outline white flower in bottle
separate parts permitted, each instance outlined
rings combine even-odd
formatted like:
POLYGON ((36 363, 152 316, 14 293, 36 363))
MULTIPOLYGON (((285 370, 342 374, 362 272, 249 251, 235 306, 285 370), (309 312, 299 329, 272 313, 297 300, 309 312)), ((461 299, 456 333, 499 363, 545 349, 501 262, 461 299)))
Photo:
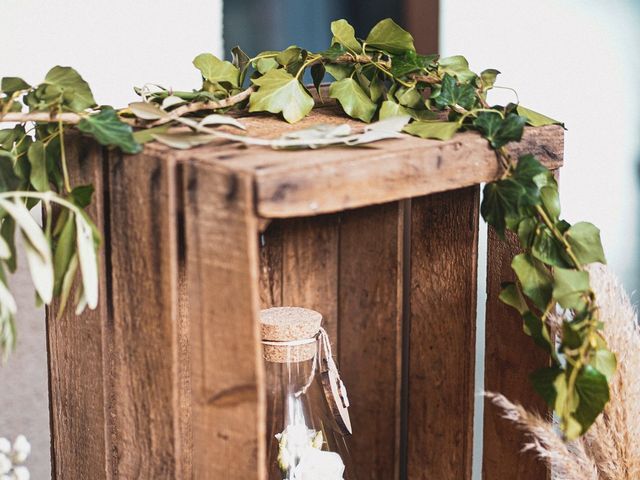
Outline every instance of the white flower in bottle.
POLYGON ((6 454, 6 455, 10 454, 11 450, 11 443, 8 439, 4 437, 0 437, 0 453, 6 454))
MULTIPOLYGON (((0 453, 0 475, 3 475, 7 474, 11 471, 12 467, 12 463, 10 459, 4 453, 0 453)), ((0 479, 2 478, 1 476, 0 479)))
POLYGON ((24 463, 31 452, 31 446, 30 444, 24 435, 19 435, 15 440, 13 444, 12 454, 12 458, 13 462, 19 464, 24 463))
POLYGON ((295 468, 293 478, 295 480, 343 480, 345 466, 340 455, 334 452, 323 451, 309 446, 303 453, 298 464, 295 468))
POLYGON ((23 466, 19 466, 14 468, 13 472, 13 476, 12 480, 30 480, 30 473, 28 469, 23 466))

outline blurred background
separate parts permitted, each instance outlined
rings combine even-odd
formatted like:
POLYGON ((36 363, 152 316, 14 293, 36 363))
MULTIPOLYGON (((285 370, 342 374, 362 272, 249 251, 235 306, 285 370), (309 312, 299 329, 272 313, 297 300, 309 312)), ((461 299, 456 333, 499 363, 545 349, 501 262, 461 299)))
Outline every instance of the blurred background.
MULTIPOLYGON (((3 0, 3 45, 0 49, 0 76, 21 76, 37 83, 54 64, 71 65, 79 70, 92 86, 98 102, 120 106, 134 99, 132 86, 152 82, 183 89, 199 87, 199 75, 191 65, 191 58, 206 50, 220 56, 239 43, 249 54, 268 49, 281 49, 293 43, 315 50, 325 49, 330 41, 329 23, 336 18, 348 18, 362 38, 378 20, 390 16, 413 33, 418 49, 424 53, 464 54, 476 72, 491 67, 502 71, 498 84, 516 88, 522 104, 565 122, 567 127, 565 161, 561 177, 563 214, 570 221, 588 220, 600 227, 609 262, 632 293, 640 287, 640 90, 640 0, 484 0, 471 2, 462 0, 210 0, 147 0, 102 2, 82 0, 3 0)), ((26 271, 21 271, 11 280, 19 305, 19 341, 17 351, 0 371, 0 437, 25 433, 34 444, 30 465, 33 479, 50 478, 44 312, 33 307, 33 291, 26 271)), ((483 390, 483 312, 480 308, 478 327, 477 391, 483 390)), ((473 478, 480 478, 482 400, 476 403, 477 435, 473 478)), ((492 100, 496 103, 514 101, 513 93, 497 90, 492 100)), ((479 305, 484 305, 484 277, 481 263, 479 305)))

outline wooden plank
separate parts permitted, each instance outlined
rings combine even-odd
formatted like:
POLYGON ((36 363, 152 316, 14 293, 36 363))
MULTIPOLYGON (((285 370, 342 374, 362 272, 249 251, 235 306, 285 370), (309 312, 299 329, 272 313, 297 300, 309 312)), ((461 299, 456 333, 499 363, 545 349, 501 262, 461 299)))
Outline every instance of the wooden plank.
POLYGON ((142 154, 135 157, 126 157, 114 152, 109 159, 111 283, 112 307, 110 324, 113 347, 110 361, 111 383, 109 390, 112 478, 181 478, 180 422, 182 415, 179 404, 180 399, 178 324, 178 270, 176 218, 175 166, 171 159, 142 154))
POLYGON ((321 312, 323 316, 323 324, 335 346, 339 346, 338 329, 338 257, 339 218, 336 214, 316 217, 293 219, 285 224, 282 240, 283 244, 283 263, 282 286, 283 305, 309 308, 321 312))
POLYGON ((191 329, 191 356, 193 403, 193 478, 227 479, 232 480, 265 479, 266 426, 264 382, 264 369, 259 340, 258 315, 259 304, 258 283, 258 224, 253 212, 252 185, 249 177, 219 167, 194 163, 184 166, 185 212, 188 292, 191 329))
MULTIPOLYGON (((262 217, 288 217, 332 212, 460 188, 494 180, 502 173, 494 153, 483 138, 473 132, 466 132, 444 142, 408 137, 382 142, 369 148, 365 154, 359 149, 327 149, 320 155, 311 155, 307 152, 267 152, 260 154, 264 162, 256 168, 257 210, 262 217)), ((559 125, 526 130, 522 141, 513 152, 527 151, 536 154, 540 161, 551 168, 558 168, 562 162, 563 131, 559 125)), ((247 169, 246 163, 238 160, 238 164, 247 169)))
POLYGON ((273 221, 265 231, 261 233, 259 239, 260 261, 260 276, 259 280, 260 288, 260 309, 283 306, 283 287, 282 283, 283 269, 283 233, 285 226, 279 221, 273 221))
MULTIPOLYGON (((433 195, 412 200, 411 225, 411 283, 410 298, 408 446, 407 478, 411 480, 439 478, 448 479, 471 479, 472 465, 476 302, 479 186, 433 195)), ((492 477, 497 479, 518 477, 492 477)))
MULTIPOLYGON (((52 475, 54 479, 79 478, 89 478, 99 480, 110 478, 110 466, 107 460, 110 450, 105 428, 106 418, 104 389, 106 381, 108 365, 102 362, 108 357, 107 307, 108 303, 106 275, 101 275, 99 286, 99 304, 96 310, 87 310, 80 316, 75 315, 73 306, 69 305, 62 317, 57 319, 58 305, 55 301, 47 311, 47 339, 49 374, 49 387, 52 457, 52 475)), ((87 211, 104 236, 104 211, 103 150, 93 142, 78 136, 68 142, 67 157, 70 178, 73 185, 93 184, 96 191, 91 205, 87 211)), ((99 261, 104 272, 104 246, 99 253, 99 261)))
POLYGON ((339 361, 342 375, 352 400, 351 413, 354 433, 349 445, 360 478, 375 480, 391 480, 400 478, 400 447, 402 364, 402 307, 404 206, 401 202, 344 212, 341 216, 340 229, 339 302, 339 361))

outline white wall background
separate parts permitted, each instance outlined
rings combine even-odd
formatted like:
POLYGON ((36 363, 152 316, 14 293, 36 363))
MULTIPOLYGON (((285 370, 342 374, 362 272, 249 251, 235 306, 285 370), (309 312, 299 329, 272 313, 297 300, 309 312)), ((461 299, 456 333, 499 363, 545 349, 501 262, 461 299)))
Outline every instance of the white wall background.
MULTIPOLYGON (((222 54, 222 0, 2 0, 2 44, 0 48, 0 76, 20 76, 29 82, 36 83, 43 79, 48 69, 56 64, 74 66, 90 84, 99 103, 122 106, 135 99, 132 87, 151 82, 187 90, 199 87, 200 77, 190 61, 198 54, 205 51, 222 54)), ((33 453, 28 465, 35 480, 50 478, 49 435, 44 314, 33 307, 33 292, 27 272, 21 269, 12 279, 11 284, 19 305, 18 322, 19 335, 17 351, 0 371, 0 436, 12 437, 24 432, 33 443, 33 453)))
MULTIPOLYGON (((522 104, 565 122, 568 129, 566 133, 565 166, 561 171, 560 183, 564 218, 571 222, 587 220, 600 227, 609 263, 622 278, 630 292, 640 288, 640 219, 638 214, 640 145, 640 58, 637 52, 640 44, 640 0, 482 0, 442 0, 441 19, 441 51, 442 55, 465 54, 475 72, 490 67, 503 71, 498 84, 517 88, 522 104)), ((476 442, 474 478, 480 478, 481 446, 476 442)), ((502 90, 493 97, 495 103, 514 101, 513 94, 502 90)), ((483 403, 479 397, 476 407, 476 427, 481 427, 483 403)), ((484 346, 482 342, 478 347, 477 364, 481 369, 484 346)), ((484 339, 483 315, 481 311, 478 339, 484 339)), ((478 391, 482 390, 483 375, 480 368, 477 373, 478 391)), ((479 305, 484 305, 484 284, 480 284, 479 305)))

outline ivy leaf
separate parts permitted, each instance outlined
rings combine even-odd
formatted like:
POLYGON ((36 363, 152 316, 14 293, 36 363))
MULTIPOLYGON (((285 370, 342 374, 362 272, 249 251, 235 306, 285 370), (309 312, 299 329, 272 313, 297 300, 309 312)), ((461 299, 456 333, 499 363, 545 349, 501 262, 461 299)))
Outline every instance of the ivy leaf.
POLYGON ((0 83, 0 92, 4 93, 8 95, 12 95, 13 93, 18 91, 27 90, 32 87, 22 79, 17 77, 3 77, 0 83))
POLYGON ((529 309, 529 308, 518 286, 514 283, 507 283, 503 288, 499 295, 499 299, 504 303, 516 309, 520 315, 524 315, 529 309))
POLYGON ((532 337, 532 338, 537 345, 542 348, 548 353, 552 355, 554 354, 553 345, 547 325, 536 315, 532 311, 528 311, 523 314, 524 325, 523 329, 526 334, 532 337))
POLYGON ((403 29, 391 19, 387 18, 376 24, 372 29, 366 39, 366 45, 380 49, 392 54, 401 54, 407 51, 415 51, 414 43, 411 34, 403 29))
POLYGON ((241 71, 245 70, 250 61, 250 57, 239 47, 241 46, 236 46, 232 48, 232 63, 235 67, 241 71))
POLYGON ((51 85, 55 87, 64 94, 64 103, 76 112, 80 112, 94 106, 96 103, 88 83, 83 79, 77 71, 70 67, 55 66, 47 74, 45 78, 46 84, 51 85))
POLYGON ((382 104, 379 113, 380 120, 397 116, 409 115, 414 119, 428 121, 437 119, 437 115, 435 113, 428 110, 418 110, 406 107, 390 100, 385 100, 382 104))
POLYGON ((404 127, 403 131, 412 135, 427 139, 427 138, 441 140, 447 140, 453 137, 460 127, 460 125, 456 122, 428 121, 416 121, 404 127))
POLYGON ((396 56, 392 57, 391 73, 396 77, 402 77, 414 72, 425 71, 430 67, 434 65, 434 62, 438 59, 438 55, 430 55, 426 56, 417 54, 415 51, 410 50, 401 56, 396 56))
POLYGON ((324 78, 326 70, 324 64, 320 62, 321 63, 316 63, 312 65, 310 70, 313 83, 319 96, 320 94, 320 87, 324 78))
POLYGON ((331 61, 335 61, 336 60, 347 52, 344 46, 338 43, 333 43, 330 48, 319 53, 322 57, 331 61))
POLYGON ((476 77, 476 74, 470 70, 468 62, 464 56, 458 55, 450 57, 442 58, 438 62, 441 69, 447 74, 455 76, 460 82, 468 82, 472 80, 476 77))
POLYGON ((75 252, 74 246, 76 233, 75 230, 75 221, 72 215, 68 215, 56 244, 54 255, 54 295, 59 295, 61 291, 64 277, 72 257, 75 252))
POLYGON ((486 222, 494 228, 500 236, 504 237, 507 220, 520 217, 519 208, 522 199, 526 192, 522 185, 512 178, 507 178, 486 184, 483 191, 483 198, 481 206, 481 213, 486 222))
POLYGON ((591 366, 586 366, 579 373, 576 380, 576 391, 579 397, 580 401, 574 416, 582 428, 580 434, 586 432, 596 419, 602 412, 610 398, 609 388, 606 376, 591 366))
POLYGON ((540 196, 544 207, 546 211, 550 217, 554 222, 558 222, 561 211, 561 208, 558 189, 557 186, 545 186, 540 189, 540 196))
POLYGON ((303 51, 301 48, 294 45, 288 47, 283 51, 278 54, 275 58, 278 64, 285 67, 299 60, 301 55, 303 51))
POLYGON ((361 120, 365 122, 369 123, 377 110, 377 106, 362 89, 358 83, 352 78, 346 78, 339 81, 332 83, 329 90, 330 97, 338 100, 345 112, 350 116, 361 120))
POLYGON ((554 277, 553 296, 563 308, 581 309, 585 303, 584 296, 590 291, 589 274, 585 271, 569 269, 555 267, 554 271, 554 277))
POLYGON ((579 222, 574 225, 565 233, 565 237, 578 261, 583 265, 595 262, 606 263, 606 260, 601 241, 600 234, 600 230, 592 224, 587 222, 579 222))
POLYGON ((565 254, 563 249, 547 226, 539 225, 536 228, 531 249, 532 255, 539 260, 548 265, 562 267, 570 267, 565 257, 565 254))
POLYGON ((556 366, 551 367, 545 367, 535 371, 530 375, 530 379, 535 390, 547 403, 551 407, 555 406, 557 395, 557 391, 555 386, 557 378, 562 374, 562 370, 556 366))
POLYGON ((480 81, 482 85, 483 90, 487 90, 492 88, 495 84, 497 77, 501 72, 495 69, 487 69, 482 71, 480 75, 480 81))
POLYGON ((521 116, 526 118, 528 124, 532 126, 536 127, 555 124, 565 126, 562 122, 558 121, 529 109, 526 108, 518 104, 517 109, 517 113, 521 116))
POLYGON ((435 98, 436 105, 441 108, 452 107, 458 105, 466 109, 471 109, 476 101, 475 89, 469 84, 464 84, 458 85, 455 78, 447 73, 442 80, 442 86, 440 95, 435 98))
POLYGON ((540 310, 544 310, 551 299, 553 290, 552 278, 550 273, 541 262, 530 255, 525 253, 515 256, 511 265, 516 274, 525 295, 527 295, 540 310))
POLYGON ((424 103, 423 98, 421 94, 416 87, 407 88, 405 87, 399 87, 394 94, 394 95, 400 104, 406 107, 413 108, 417 108, 424 107, 424 103))
POLYGON ((355 36, 355 30, 345 19, 342 19, 331 22, 331 31, 333 35, 332 44, 339 43, 347 49, 356 54, 362 53, 362 46, 355 36))
POLYGON ((91 202, 92 196, 95 190, 93 185, 81 185, 73 188, 70 194, 73 201, 78 207, 84 208, 88 206, 91 202))
POLYGON ((30 180, 31 184, 37 191, 42 192, 49 190, 49 182, 47 173, 46 158, 46 150, 44 144, 40 141, 36 141, 29 146, 28 153, 28 158, 30 165, 30 180))
POLYGON ((312 109, 314 105, 313 99, 301 84, 298 79, 282 69, 271 70, 261 77, 252 80, 254 84, 258 86, 259 90, 251 95, 249 103, 249 112, 266 111, 277 114, 282 112, 284 119, 290 123, 294 123, 305 117, 312 109))
POLYGON ((591 360, 591 366, 600 372, 607 378, 607 383, 612 381, 618 367, 618 361, 615 354, 605 348, 599 348, 594 354, 591 360))
POLYGON ((278 62, 273 58, 260 58, 254 62, 256 70, 261 74, 265 74, 269 71, 278 68, 278 62))
POLYGON ((194 58, 193 64, 201 73, 203 78, 208 81, 216 83, 227 82, 233 86, 238 87, 239 76, 240 72, 238 68, 228 61, 223 61, 210 53, 203 53, 194 58))
POLYGON ((123 152, 131 154, 139 153, 142 149, 141 145, 136 142, 133 136, 133 132, 131 127, 120 120, 115 110, 110 108, 106 108, 98 113, 84 118, 78 123, 78 129, 84 133, 91 135, 102 145, 119 147, 123 152))
MULTIPOLYGON (((483 135, 490 143, 493 148, 497 149, 512 141, 521 141, 525 123, 525 118, 513 113, 509 114, 503 119, 498 112, 480 112, 474 121, 473 124, 483 135)), ((444 80, 443 82, 443 92, 444 90, 444 80)))

